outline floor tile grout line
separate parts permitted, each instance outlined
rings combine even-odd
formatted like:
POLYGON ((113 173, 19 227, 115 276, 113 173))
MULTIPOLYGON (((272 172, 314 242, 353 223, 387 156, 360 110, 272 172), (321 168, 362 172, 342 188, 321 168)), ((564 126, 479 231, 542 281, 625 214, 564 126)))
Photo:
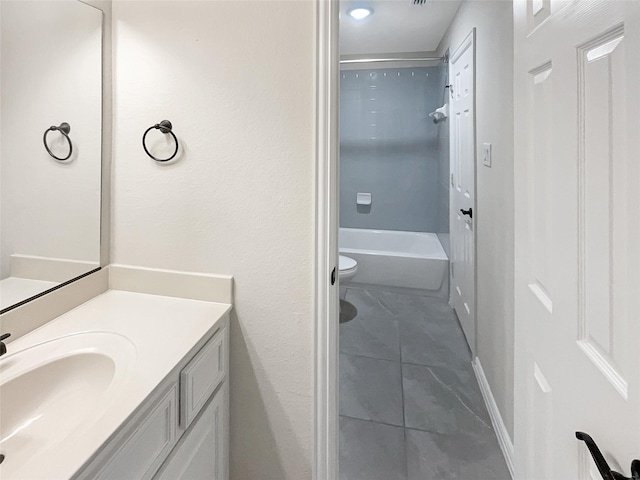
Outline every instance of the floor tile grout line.
POLYGON ((409 462, 407 440, 407 428, 403 427, 404 449, 404 458, 405 476, 404 478, 408 480, 409 478, 409 473, 408 464, 409 462))
POLYGON ((453 436, 463 435, 466 433, 465 430, 461 430, 456 432, 446 433, 435 431, 434 430, 422 429, 414 427, 404 427, 403 426, 404 430, 411 431, 413 431, 432 434, 442 436, 455 437, 453 436))
POLYGON ((377 424, 396 428, 404 429, 405 427, 401 425, 397 425, 379 421, 355 417, 348 415, 340 414, 339 417, 349 418, 348 419, 360 421, 377 424))
POLYGON ((402 297, 429 299, 437 300, 448 304, 448 298, 435 295, 425 294, 421 294, 418 292, 414 292, 410 290, 405 292, 399 291, 403 289, 401 287, 397 290, 387 288, 380 286, 365 286, 361 284, 355 283, 350 283, 349 288, 354 290, 374 292, 391 293, 397 296, 402 297))
POLYGON ((393 363, 401 364, 401 362, 397 360, 391 360, 383 358, 373 357, 365 355, 355 354, 340 352, 339 353, 340 355, 344 355, 349 357, 360 358, 364 358, 374 360, 382 361, 386 362, 393 363))
POLYGON ((368 355, 357 354, 345 352, 340 351, 342 352, 339 352, 340 355, 344 355, 352 357, 366 358, 376 360, 380 360, 398 363, 402 363, 398 360, 394 360, 386 358, 376 357, 368 355))
POLYGON ((402 413, 403 427, 404 451, 404 462, 405 474, 404 478, 408 480, 409 475, 408 472, 408 464, 407 441, 407 436, 406 432, 407 430, 406 426, 405 405, 405 386, 403 370, 403 362, 400 363, 401 385, 402 413))
POLYGON ((400 381, 401 379, 400 386, 401 392, 402 411, 403 427, 407 426, 406 425, 405 408, 405 396, 404 379, 402 363, 400 363, 400 381))
MULTIPOLYGON (((437 365, 429 364, 423 364, 411 362, 400 362, 406 365, 430 368, 438 368, 446 370, 453 372, 465 372, 473 374, 473 369, 472 364, 470 361, 468 365, 470 370, 463 370, 456 368, 452 368, 448 366, 437 365)), ((374 356, 369 358, 375 358, 374 356)))
POLYGON ((339 417, 343 417, 352 420, 360 421, 370 423, 377 424, 385 426, 397 428, 409 431, 413 431, 443 436, 454 436, 466 433, 462 430, 458 432, 445 433, 433 430, 417 428, 418 427, 407 427, 388 423, 374 420, 360 418, 349 415, 340 414, 339 417))
MULTIPOLYGON (((447 370, 454 372, 458 372, 473 373, 473 368, 470 360, 468 364, 469 370, 463 370, 459 368, 455 368, 448 366, 438 365, 434 364, 420 363, 410 362, 399 360, 394 360, 386 358, 376 357, 369 355, 357 354, 340 351, 340 355, 344 355, 352 357, 368 358, 369 359, 386 361, 390 362, 401 363, 407 365, 420 367, 439 368, 447 370)), ((465 368, 467 365, 465 362, 465 368)))
MULTIPOLYGON (((407 426, 406 425, 405 408, 405 396, 404 377, 402 357, 402 343, 400 335, 399 326, 398 324, 398 349, 400 360, 400 379, 401 381, 400 386, 401 390, 402 410, 403 427, 407 426)), ((405 441, 406 444, 406 438, 405 441)))

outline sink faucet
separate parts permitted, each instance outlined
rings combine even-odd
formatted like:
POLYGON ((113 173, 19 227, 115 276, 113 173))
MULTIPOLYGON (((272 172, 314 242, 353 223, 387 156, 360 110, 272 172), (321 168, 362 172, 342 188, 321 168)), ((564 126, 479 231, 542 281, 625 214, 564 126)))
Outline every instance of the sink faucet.
POLYGON ((7 349, 5 344, 4 341, 5 339, 9 338, 11 334, 7 333, 8 334, 1 335, 0 338, 0 356, 1 356, 7 353, 7 349))

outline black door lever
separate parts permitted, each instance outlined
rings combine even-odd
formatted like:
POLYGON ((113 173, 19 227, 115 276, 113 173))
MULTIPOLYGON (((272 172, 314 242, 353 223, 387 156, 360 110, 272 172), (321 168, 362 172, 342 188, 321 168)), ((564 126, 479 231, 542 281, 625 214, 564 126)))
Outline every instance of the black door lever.
POLYGON ((460 211, 463 215, 467 215, 471 218, 473 218, 473 212, 471 206, 468 210, 460 209, 460 211))
POLYGON ((604 480, 640 480, 640 460, 633 460, 631 466, 631 477, 627 477, 620 473, 615 471, 612 471, 597 445, 590 435, 582 432, 576 432, 576 438, 584 442, 588 448, 601 475, 604 480))

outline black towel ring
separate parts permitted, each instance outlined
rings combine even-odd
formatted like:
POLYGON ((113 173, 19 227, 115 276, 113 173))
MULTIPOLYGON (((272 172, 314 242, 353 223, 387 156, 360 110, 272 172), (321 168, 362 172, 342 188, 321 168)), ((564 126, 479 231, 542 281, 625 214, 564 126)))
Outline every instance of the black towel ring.
POLYGON ((175 157, 178 151, 179 146, 177 137, 172 130, 172 124, 169 120, 164 120, 157 124, 156 124, 148 128, 144 133, 142 139, 142 143, 144 150, 149 157, 158 162, 165 162, 169 161, 175 157), (150 153, 146 146, 146 142, 145 142, 148 132, 153 129, 159 129, 163 133, 167 134, 168 132, 173 137, 175 144, 175 150, 170 157, 165 159, 161 159, 157 158, 150 153))
POLYGON ((43 142, 46 150, 49 155, 58 161, 63 161, 67 160, 71 157, 73 150, 72 143, 69 136, 70 130, 70 126, 67 122, 63 122, 58 126, 52 126, 45 130, 43 137, 43 142), (67 156, 63 158, 58 157, 52 153, 48 146, 47 141, 47 136, 50 131, 58 131, 65 137, 68 142, 69 146, 69 152, 67 156))

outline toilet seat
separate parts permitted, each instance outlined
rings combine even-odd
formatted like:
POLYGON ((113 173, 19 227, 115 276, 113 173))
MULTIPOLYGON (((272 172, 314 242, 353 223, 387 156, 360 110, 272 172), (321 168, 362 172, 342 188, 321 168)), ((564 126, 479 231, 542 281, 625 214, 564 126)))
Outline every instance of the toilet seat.
POLYGON ((353 270, 351 269, 357 268, 357 261, 349 257, 343 256, 344 255, 339 255, 339 269, 341 272, 344 271, 353 270))

